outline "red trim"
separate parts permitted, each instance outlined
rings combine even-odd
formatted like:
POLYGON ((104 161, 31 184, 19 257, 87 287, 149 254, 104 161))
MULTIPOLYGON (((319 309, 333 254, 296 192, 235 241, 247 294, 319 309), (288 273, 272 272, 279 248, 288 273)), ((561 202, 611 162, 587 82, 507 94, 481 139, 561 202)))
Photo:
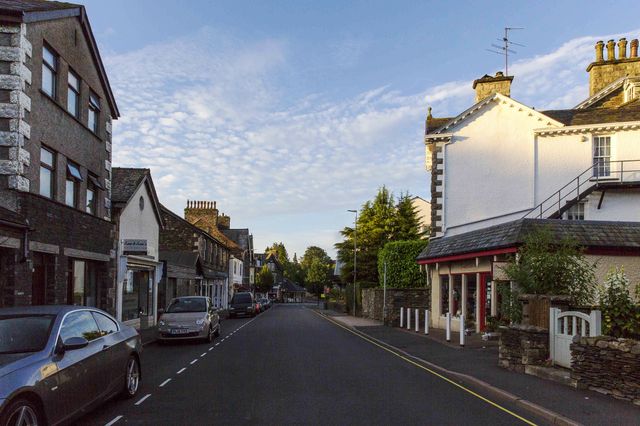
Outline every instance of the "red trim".
POLYGON ((437 258, 422 260, 418 260, 417 263, 421 265, 442 262, 468 259, 477 257, 490 256, 500 254, 513 253, 517 252, 518 248, 516 247, 510 247, 508 248, 491 250, 475 252, 457 255, 447 256, 437 258))

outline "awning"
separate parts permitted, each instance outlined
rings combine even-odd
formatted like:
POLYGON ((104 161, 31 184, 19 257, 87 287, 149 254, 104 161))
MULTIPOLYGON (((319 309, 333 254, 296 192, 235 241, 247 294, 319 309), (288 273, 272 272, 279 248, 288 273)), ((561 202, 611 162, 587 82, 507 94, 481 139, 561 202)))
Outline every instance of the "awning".
POLYGON ((95 187, 101 190, 105 190, 104 186, 100 184, 98 178, 92 175, 88 175, 89 180, 92 182, 95 187))

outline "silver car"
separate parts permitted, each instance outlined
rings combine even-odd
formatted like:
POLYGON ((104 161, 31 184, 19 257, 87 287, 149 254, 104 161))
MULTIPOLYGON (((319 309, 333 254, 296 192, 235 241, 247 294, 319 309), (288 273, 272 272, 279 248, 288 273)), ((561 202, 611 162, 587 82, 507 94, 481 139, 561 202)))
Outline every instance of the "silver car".
POLYGON ((117 393, 132 398, 138 391, 141 378, 140 357, 142 346, 139 334, 135 329, 120 323, 108 314, 98 309, 76 306, 29 306, 0 309, 0 425, 53 425, 69 422, 117 393))
POLYGON ((196 339, 211 342, 213 338, 220 335, 220 319, 218 314, 214 308, 210 298, 202 296, 190 296, 174 298, 161 316, 158 325, 158 338, 161 343, 176 340, 196 339))

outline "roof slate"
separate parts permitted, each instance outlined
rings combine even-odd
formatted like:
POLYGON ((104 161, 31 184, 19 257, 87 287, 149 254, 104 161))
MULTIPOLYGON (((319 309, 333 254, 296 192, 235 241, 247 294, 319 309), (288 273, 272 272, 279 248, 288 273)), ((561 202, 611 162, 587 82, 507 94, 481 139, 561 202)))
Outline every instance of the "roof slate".
POLYGON ((47 11, 54 10, 80 8, 82 5, 70 3, 54 1, 40 0, 0 0, 0 11, 23 12, 47 11))
POLYGON ((159 255, 159 259, 173 265, 178 265, 182 266, 195 268, 200 255, 196 252, 180 251, 176 251, 160 250, 159 255))
POLYGON ((619 122, 636 121, 640 121, 640 105, 635 102, 631 102, 616 108, 569 109, 571 110, 555 110, 541 111, 541 113, 562 123, 569 126, 619 122))
POLYGON ((521 219, 514 221, 444 238, 432 239, 416 260, 425 260, 443 257, 519 246, 523 243, 526 236, 537 229, 547 227, 558 240, 568 237, 574 238, 580 246, 588 248, 605 248, 640 249, 640 222, 586 221, 571 221, 555 219, 521 219))
POLYGON ((143 168, 120 168, 114 167, 112 170, 112 202, 117 203, 125 203, 129 201, 144 178, 150 174, 150 170, 143 168))

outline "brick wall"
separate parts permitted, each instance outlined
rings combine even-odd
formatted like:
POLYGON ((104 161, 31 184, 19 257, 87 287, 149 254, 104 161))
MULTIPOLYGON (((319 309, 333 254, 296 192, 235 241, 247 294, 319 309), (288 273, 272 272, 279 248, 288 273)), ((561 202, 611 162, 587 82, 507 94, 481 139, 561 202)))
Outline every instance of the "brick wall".
POLYGON ((572 358, 572 378, 576 381, 579 388, 586 388, 640 405, 640 341, 629 339, 618 339, 607 336, 598 336, 600 337, 576 338, 571 346, 572 358))
POLYGON ((544 365, 549 358, 549 333, 547 329, 533 326, 523 325, 513 325, 508 327, 502 327, 499 345, 499 365, 504 368, 523 373, 527 365, 544 365))
MULTIPOLYGON (((410 289, 387 289, 386 302, 387 313, 385 321, 385 325, 399 326, 400 308, 414 308, 422 310, 429 309, 430 294, 428 289, 418 288, 410 289)), ((383 321, 384 290, 380 288, 370 288, 362 290, 362 316, 380 321, 383 321)))

